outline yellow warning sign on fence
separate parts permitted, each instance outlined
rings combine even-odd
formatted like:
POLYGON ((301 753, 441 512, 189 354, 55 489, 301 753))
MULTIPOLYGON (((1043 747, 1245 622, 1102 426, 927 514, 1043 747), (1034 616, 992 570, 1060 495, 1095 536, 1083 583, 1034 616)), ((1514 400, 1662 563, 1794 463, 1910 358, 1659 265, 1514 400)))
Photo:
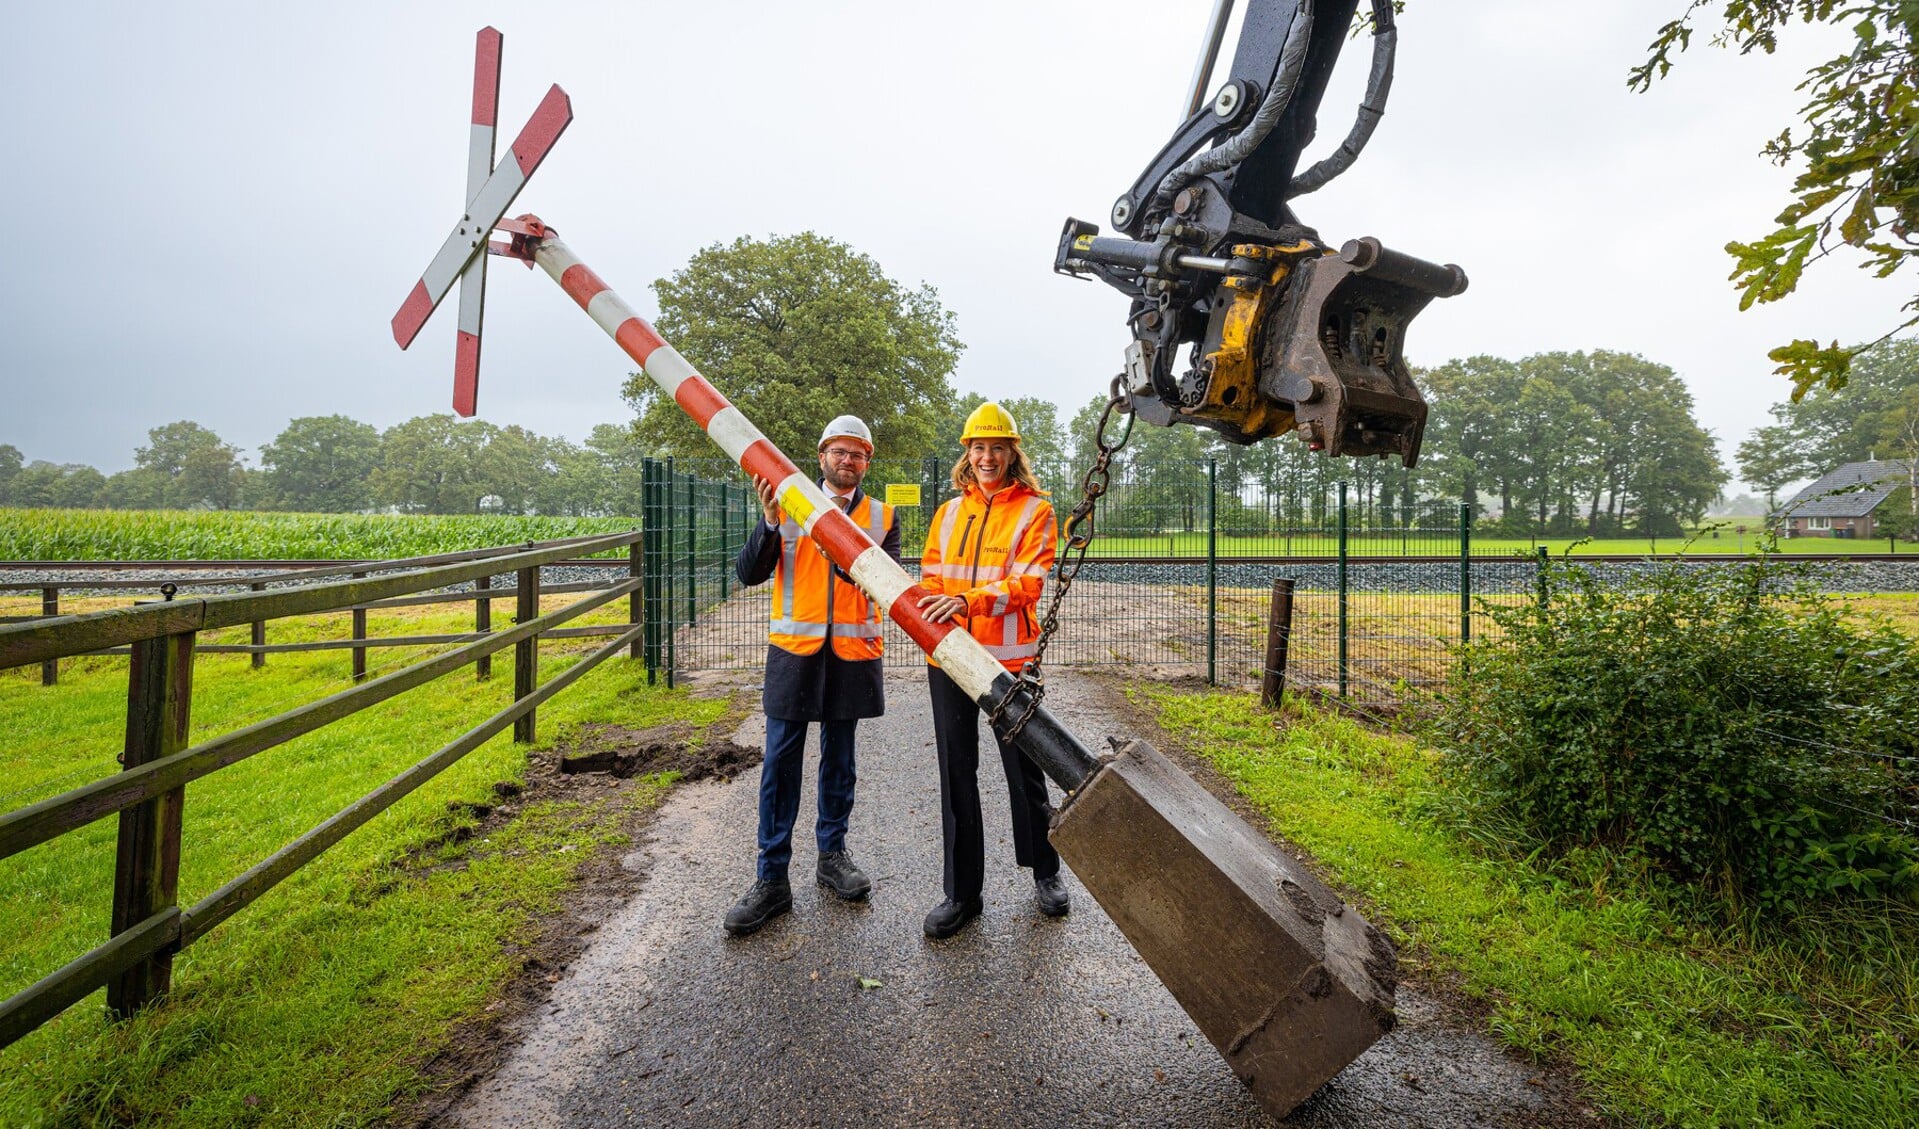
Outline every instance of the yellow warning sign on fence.
POLYGON ((921 505, 921 487, 917 484, 904 484, 892 483, 885 486, 885 500, 887 504, 898 507, 903 506, 917 507, 921 505))

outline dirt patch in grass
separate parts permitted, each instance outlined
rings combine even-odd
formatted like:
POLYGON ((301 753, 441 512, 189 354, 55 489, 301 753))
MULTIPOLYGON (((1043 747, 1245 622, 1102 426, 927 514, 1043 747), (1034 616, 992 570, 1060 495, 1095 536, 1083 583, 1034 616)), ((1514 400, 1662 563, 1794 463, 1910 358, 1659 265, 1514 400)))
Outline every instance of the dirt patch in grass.
POLYGON ((496 805, 466 805, 477 822, 459 829, 460 839, 483 838, 533 804, 554 801, 587 804, 619 834, 584 858, 558 911, 543 919, 536 934, 517 947, 523 961, 519 974, 505 984, 483 1012, 456 1029, 446 1047, 422 1064, 419 1094, 398 1101, 382 1124, 406 1128, 448 1125, 447 1114, 467 1091, 491 1074, 513 1048, 513 1021, 546 1003, 552 987, 588 945, 597 929, 642 888, 647 875, 630 870, 622 861, 653 820, 658 806, 630 801, 660 773, 675 772, 681 781, 717 776, 723 779, 759 763, 762 750, 736 745, 727 736, 737 729, 745 711, 757 703, 736 698, 734 707, 708 727, 675 722, 644 730, 608 724, 587 724, 565 735, 553 748, 531 754, 524 784, 505 782, 495 785, 496 805))
POLYGON ((715 735, 699 741, 692 726, 674 724, 643 731, 612 724, 593 723, 580 727, 559 759, 558 770, 563 775, 605 773, 623 779, 675 770, 687 781, 711 776, 730 777, 745 767, 760 763, 762 750, 743 746, 715 735))

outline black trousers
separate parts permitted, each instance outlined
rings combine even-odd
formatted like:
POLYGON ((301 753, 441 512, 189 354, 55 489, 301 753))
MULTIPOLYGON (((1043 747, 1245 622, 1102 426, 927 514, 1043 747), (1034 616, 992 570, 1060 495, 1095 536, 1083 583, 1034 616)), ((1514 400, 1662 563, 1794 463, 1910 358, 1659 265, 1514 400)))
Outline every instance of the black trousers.
MULTIPOLYGON (((956 901, 977 900, 982 892, 984 876, 984 833, 978 780, 980 707, 940 668, 929 666, 929 683, 940 774, 943 840, 943 886, 945 897, 956 901)), ((995 732, 1009 793, 1016 860, 1021 867, 1031 867, 1037 880, 1058 874, 1059 857, 1046 838, 1051 810, 1043 772, 1015 748, 999 740, 995 732)))

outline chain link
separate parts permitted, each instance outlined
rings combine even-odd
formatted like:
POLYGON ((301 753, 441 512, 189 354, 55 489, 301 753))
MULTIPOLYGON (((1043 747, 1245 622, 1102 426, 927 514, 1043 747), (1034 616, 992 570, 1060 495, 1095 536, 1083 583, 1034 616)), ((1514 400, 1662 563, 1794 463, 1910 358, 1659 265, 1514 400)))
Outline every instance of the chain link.
POLYGON ((1075 580, 1095 533, 1094 515, 1097 502, 1110 488, 1110 461, 1128 442, 1135 418, 1125 410, 1127 399, 1121 375, 1111 382, 1109 400, 1095 429, 1094 442, 1097 455, 1082 477, 1080 497, 1061 528, 1067 543, 1056 564, 1054 593, 1043 618, 1034 657, 1023 664, 1014 685, 989 712, 989 722, 998 730, 1019 690, 1025 688, 1029 694, 1025 708, 1003 731, 1004 740, 1013 742, 1041 705, 1045 692, 1041 666, 1048 643, 1057 630, 1059 606, 1075 580), (1126 426, 1116 441, 1108 442, 1105 432, 1115 410, 1127 415, 1126 426))

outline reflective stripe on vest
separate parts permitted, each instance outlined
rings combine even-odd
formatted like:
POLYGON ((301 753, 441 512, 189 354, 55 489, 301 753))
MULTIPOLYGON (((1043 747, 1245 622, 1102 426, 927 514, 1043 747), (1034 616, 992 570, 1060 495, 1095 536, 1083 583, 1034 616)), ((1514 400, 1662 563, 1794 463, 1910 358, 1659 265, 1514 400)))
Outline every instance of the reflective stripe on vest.
MULTIPOLYGON (((830 637, 836 656, 853 661, 880 658, 883 651, 883 617, 856 585, 834 575, 832 563, 790 518, 780 523, 781 555, 769 622, 769 642, 799 656, 815 654, 830 637)), ((847 514, 877 545, 883 541, 891 520, 891 507, 864 494, 847 514)))

